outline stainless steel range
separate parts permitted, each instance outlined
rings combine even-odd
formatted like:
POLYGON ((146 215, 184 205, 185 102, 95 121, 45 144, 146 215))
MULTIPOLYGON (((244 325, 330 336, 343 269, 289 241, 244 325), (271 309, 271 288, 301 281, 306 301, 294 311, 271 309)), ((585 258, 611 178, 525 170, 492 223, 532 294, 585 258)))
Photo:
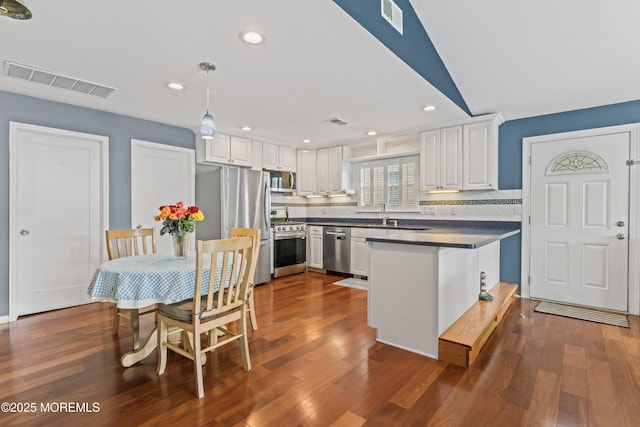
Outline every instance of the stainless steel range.
POLYGON ((273 277, 276 278, 288 275, 300 273, 306 271, 306 224, 302 223, 274 218, 271 225, 273 236, 273 258, 274 264, 273 277))

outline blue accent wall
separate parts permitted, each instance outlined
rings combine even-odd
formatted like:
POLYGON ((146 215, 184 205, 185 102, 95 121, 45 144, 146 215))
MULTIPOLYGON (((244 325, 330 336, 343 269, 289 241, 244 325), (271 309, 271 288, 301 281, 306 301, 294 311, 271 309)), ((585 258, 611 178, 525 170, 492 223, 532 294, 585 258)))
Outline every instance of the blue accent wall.
MULTIPOLYGON (((499 129, 499 188, 503 190, 510 189, 522 189, 522 160, 523 138, 542 135, 606 127, 640 122, 640 100, 628 102, 527 118, 508 121, 501 125, 499 129)), ((501 241, 501 280, 519 283, 521 271, 521 234, 501 241)))
POLYGON ((334 0, 335 3, 421 76, 468 114, 472 114, 437 51, 408 0, 394 0, 403 12, 403 34, 398 33, 381 15, 380 1, 374 0, 364 1, 342 0, 334 0))
POLYGON ((195 135, 191 130, 187 129, 110 113, 0 91, 0 206, 0 294, 0 316, 8 316, 9 272, 9 121, 17 122, 105 136, 109 137, 109 219, 111 228, 129 228, 131 224, 131 143, 131 139, 136 139, 176 146, 186 148, 195 149, 195 135))
POLYGON ((522 189, 522 138, 542 135, 620 125, 640 122, 640 100, 590 108, 508 121, 501 125, 499 129, 499 189, 522 189))

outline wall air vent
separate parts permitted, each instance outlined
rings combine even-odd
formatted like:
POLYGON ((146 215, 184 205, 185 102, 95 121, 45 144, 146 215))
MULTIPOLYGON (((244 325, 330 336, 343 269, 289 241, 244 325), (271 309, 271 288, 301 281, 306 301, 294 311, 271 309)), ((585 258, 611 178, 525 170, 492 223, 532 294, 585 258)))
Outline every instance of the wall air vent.
POLYGON ((348 123, 338 118, 330 118, 332 119, 327 119, 326 121, 334 124, 342 126, 343 125, 347 125, 348 123))
POLYGON ((8 76, 69 90, 105 98, 117 89, 104 85, 98 84, 72 77, 66 76, 24 65, 19 64, 9 61, 5 61, 4 66, 4 74, 8 76))
POLYGON ((403 12, 396 3, 392 0, 381 0, 381 15, 401 34, 403 34, 403 12))

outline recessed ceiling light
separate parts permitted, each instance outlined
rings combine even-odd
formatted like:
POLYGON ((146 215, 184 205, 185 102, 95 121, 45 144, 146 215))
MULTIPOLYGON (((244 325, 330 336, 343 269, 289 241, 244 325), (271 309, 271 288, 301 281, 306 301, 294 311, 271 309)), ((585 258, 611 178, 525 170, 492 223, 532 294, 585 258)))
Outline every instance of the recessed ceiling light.
POLYGON ((166 85, 171 89, 176 90, 182 90, 184 89, 184 85, 179 82, 170 82, 166 85))
POLYGON ((240 33, 240 39, 249 44, 259 44, 263 42, 264 42, 264 37, 260 34, 256 32, 250 31, 244 31, 240 33))
POLYGON ((311 143, 311 140, 309 139, 303 139, 302 142, 306 144, 311 143))
POLYGON ((373 136, 377 135, 377 132, 375 131, 368 131, 367 134, 369 136, 373 136))
POLYGON ((244 126, 240 129, 243 131, 250 131, 253 129, 249 126, 244 126))
POLYGON ((436 110, 436 107, 433 105, 428 105, 421 108, 425 111, 431 111, 436 110))

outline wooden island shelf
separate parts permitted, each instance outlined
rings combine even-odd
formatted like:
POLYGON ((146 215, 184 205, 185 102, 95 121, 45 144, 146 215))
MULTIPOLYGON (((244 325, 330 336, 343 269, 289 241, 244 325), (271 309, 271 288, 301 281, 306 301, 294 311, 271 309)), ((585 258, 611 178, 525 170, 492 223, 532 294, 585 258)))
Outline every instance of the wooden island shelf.
POLYGON ((502 320, 506 312, 511 305, 518 285, 513 283, 499 282, 488 292, 495 297, 493 301, 478 301, 470 308, 439 337, 438 350, 438 356, 439 360, 467 368, 473 363, 491 334, 502 320))

